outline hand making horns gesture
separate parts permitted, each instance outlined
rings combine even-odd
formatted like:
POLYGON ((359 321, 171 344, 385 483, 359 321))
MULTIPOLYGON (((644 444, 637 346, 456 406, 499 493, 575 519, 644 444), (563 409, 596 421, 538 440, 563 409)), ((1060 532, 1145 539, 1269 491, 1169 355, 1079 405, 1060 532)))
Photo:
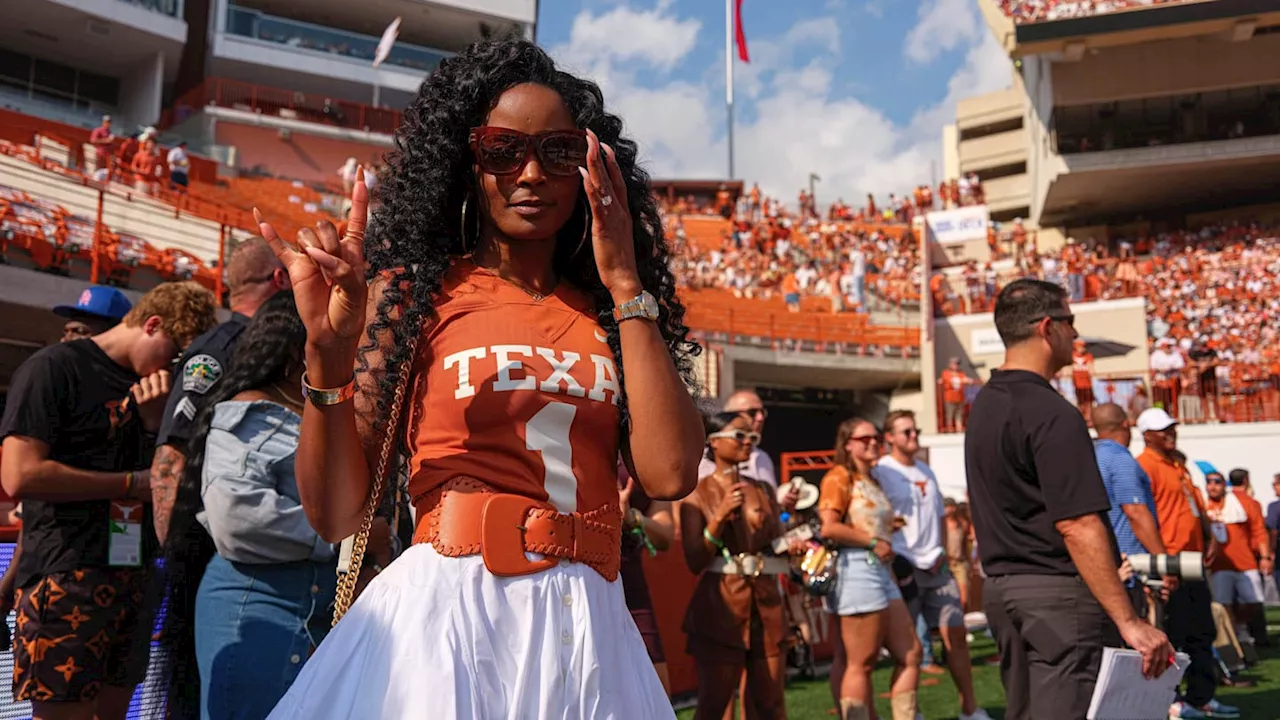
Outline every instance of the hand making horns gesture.
POLYGON ((357 169, 345 234, 340 239, 335 225, 327 220, 318 221, 314 229, 305 226, 297 232, 296 247, 285 243, 256 208, 252 211, 260 231, 288 272, 299 313, 307 332, 307 341, 314 349, 351 352, 352 361, 365 323, 367 288, 363 245, 368 213, 368 191, 362 167, 357 169))

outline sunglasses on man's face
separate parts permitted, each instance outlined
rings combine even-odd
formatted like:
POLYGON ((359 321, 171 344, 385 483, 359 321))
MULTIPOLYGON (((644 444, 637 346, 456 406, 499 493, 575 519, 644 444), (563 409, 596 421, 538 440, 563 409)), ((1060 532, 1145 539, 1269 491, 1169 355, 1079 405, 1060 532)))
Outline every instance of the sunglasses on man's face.
POLYGON ((719 439, 717 438, 731 439, 738 443, 744 443, 757 444, 762 436, 758 433, 741 430, 726 430, 710 434, 707 439, 719 439))
POLYGON ((1074 328, 1075 314, 1066 313, 1064 314, 1047 314, 1034 319, 1033 324, 1038 323, 1046 319, 1048 319, 1054 322, 1062 322, 1074 328))
POLYGON ((475 128, 470 132, 469 142, 480 169, 486 173, 496 175, 508 175, 520 172, 524 167, 531 152, 536 154, 542 169, 550 175, 563 176, 577 176, 580 167, 585 167, 588 147, 586 133, 582 130, 553 131, 532 135, 509 129, 485 126, 475 128))
POLYGON ((1207 477, 1205 481, 1207 485, 1225 484, 1225 479, 1218 477, 1207 477))

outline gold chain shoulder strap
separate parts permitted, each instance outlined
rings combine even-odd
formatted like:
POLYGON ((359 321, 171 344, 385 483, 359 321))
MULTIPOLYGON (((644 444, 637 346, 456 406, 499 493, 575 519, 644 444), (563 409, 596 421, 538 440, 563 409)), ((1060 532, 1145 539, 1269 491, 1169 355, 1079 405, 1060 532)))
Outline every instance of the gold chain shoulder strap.
POLYGON ((399 420, 416 356, 419 332, 409 340, 409 359, 397 382, 376 472, 371 479, 371 488, 364 510, 360 529, 354 538, 350 565, 346 573, 338 572, 333 621, 335 627, 349 609, 354 599, 355 589, 361 569, 370 531, 388 479, 390 460, 398 432, 399 420))

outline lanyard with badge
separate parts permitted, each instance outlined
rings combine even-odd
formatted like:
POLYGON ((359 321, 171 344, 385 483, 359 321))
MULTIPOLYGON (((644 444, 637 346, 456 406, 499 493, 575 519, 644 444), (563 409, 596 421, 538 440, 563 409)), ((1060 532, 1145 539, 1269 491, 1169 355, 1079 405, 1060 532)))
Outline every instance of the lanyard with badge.
MULTIPOLYGON (((110 500, 109 525, 109 541, 108 564, 114 567, 137 567, 142 565, 141 550, 143 510, 143 502, 124 499, 110 500)), ((134 474, 130 471, 126 476, 126 496, 132 492, 134 474)))

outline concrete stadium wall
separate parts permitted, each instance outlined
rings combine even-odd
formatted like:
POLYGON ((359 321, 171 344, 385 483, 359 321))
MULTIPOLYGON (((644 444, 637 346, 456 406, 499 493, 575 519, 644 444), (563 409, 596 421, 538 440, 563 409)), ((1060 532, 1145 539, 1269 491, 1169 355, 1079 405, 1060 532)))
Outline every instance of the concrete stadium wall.
MULTIPOLYGON (((1250 472, 1253 495, 1264 505, 1276 499, 1271 484, 1272 475, 1280 471, 1280 462, 1274 450, 1280 442, 1280 423, 1241 423, 1181 427, 1179 431, 1178 445, 1191 461, 1208 461, 1223 473, 1241 466, 1250 472)), ((929 448, 929 461, 936 474, 944 495, 960 499, 967 497, 963 435, 928 435, 921 438, 922 445, 929 448)), ((1135 433, 1130 449, 1136 456, 1143 448, 1142 439, 1135 433)), ((1203 487, 1203 476, 1193 471, 1193 479, 1198 486, 1203 487)))
POLYGON ((1248 41, 1235 43, 1216 36, 1205 36, 1103 49, 1087 53, 1079 62, 1059 62, 1052 65, 1054 103, 1058 106, 1087 104, 1115 100, 1193 94, 1199 92, 1237 87, 1253 87, 1280 83, 1280 34, 1257 35, 1248 41))

